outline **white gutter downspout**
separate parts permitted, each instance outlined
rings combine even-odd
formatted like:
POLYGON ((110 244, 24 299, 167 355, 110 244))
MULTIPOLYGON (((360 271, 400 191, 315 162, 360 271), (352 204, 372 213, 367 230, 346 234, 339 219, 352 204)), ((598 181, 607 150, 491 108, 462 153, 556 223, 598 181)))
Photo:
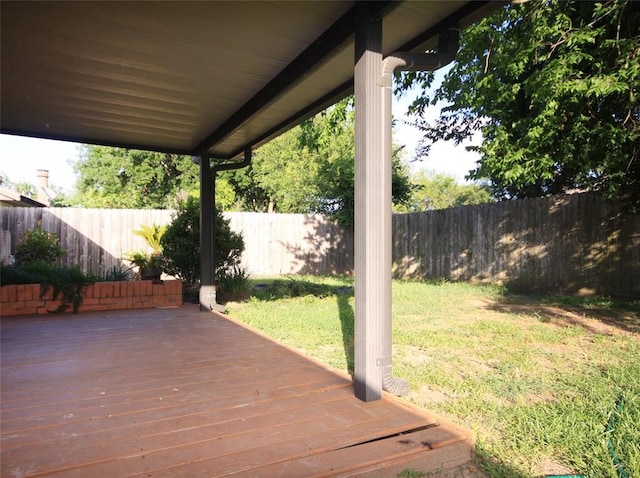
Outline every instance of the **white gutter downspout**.
MULTIPOLYGON (((459 30, 449 30, 439 35, 438 53, 421 53, 395 52, 385 58, 382 62, 382 73, 378 81, 378 86, 382 87, 383 101, 381 119, 384 123, 383 153, 387 168, 391 169, 392 153, 392 97, 393 75, 395 70, 433 71, 446 65, 454 59, 459 46, 459 30)), ((392 376, 392 344, 391 299, 389 296, 388 305, 388 309, 383 315, 384 322, 382 326, 383 333, 382 356, 378 360, 378 367, 382 368, 382 380, 383 390, 399 396, 409 394, 409 384, 404 380, 392 376)), ((391 204, 389 200, 388 209, 388 215, 391 216, 391 204)), ((391 228, 385 232, 391 238, 391 228)), ((390 184, 386 186, 390 188, 390 184)))

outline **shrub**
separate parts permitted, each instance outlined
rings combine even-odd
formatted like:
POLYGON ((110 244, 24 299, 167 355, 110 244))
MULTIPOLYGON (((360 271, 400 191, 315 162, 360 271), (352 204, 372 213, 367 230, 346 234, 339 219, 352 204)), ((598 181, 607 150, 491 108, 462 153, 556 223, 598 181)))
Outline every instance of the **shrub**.
POLYGON ((56 312, 64 312, 70 305, 76 314, 82 302, 82 292, 85 286, 96 282, 97 278, 90 274, 84 274, 79 267, 63 267, 41 262, 31 262, 26 264, 10 266, 2 264, 0 274, 0 285, 21 284, 41 284, 41 296, 45 294, 49 287, 53 287, 53 297, 57 298, 61 293, 61 303, 56 312))
POLYGON ((151 248, 153 253, 159 254, 162 253, 162 247, 161 240, 167 228, 166 224, 162 226, 155 224, 150 225, 152 226, 145 225, 141 225, 140 229, 132 231, 134 235, 136 235, 143 238, 151 248))
POLYGON ((146 241, 152 252, 148 253, 140 251, 130 252, 123 257, 134 265, 138 267, 139 276, 143 279, 150 278, 160 278, 164 265, 164 260, 162 252, 162 245, 161 240, 168 226, 162 226, 155 224, 150 226, 141 224, 140 229, 132 231, 134 235, 141 237, 146 241))
POLYGON ((40 227, 35 228, 24 232, 16 246, 15 253, 15 260, 17 265, 39 262, 52 265, 66 253, 60 246, 58 237, 54 233, 49 233, 40 227))
POLYGON ((119 266, 114 266, 102 273, 102 274, 98 279, 103 282, 133 281, 136 276, 135 272, 131 268, 121 265, 119 266))
POLYGON ((249 274, 245 269, 237 265, 222 272, 218 279, 219 289, 217 292, 217 298, 223 303, 234 301, 243 301, 249 298, 251 294, 249 280, 249 274))
MULTIPOLYGON (((185 291, 194 291, 199 281, 200 275, 200 228, 199 203, 197 198, 191 197, 180 204, 177 212, 164 234, 161 241, 165 263, 164 268, 167 273, 176 277, 183 281, 185 291)), ((215 240, 216 244, 215 257, 215 276, 220 277, 228 270, 239 264, 241 255, 244 250, 244 242, 241 235, 231 230, 229 226, 229 221, 224 218, 220 209, 216 209, 215 220, 215 240)))

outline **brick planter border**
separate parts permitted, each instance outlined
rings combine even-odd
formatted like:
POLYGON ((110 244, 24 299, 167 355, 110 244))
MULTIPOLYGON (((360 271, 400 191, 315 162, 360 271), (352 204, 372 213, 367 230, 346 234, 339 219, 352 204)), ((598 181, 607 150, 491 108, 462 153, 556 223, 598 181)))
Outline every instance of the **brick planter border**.
MULTIPOLYGON (((83 300, 78 312, 164 307, 173 307, 182 305, 182 282, 177 280, 157 281, 100 282, 87 286, 83 292, 83 300)), ((61 302, 59 299, 53 300, 53 292, 50 287, 44 295, 40 298, 41 288, 40 284, 30 284, 26 285, 7 285, 1 287, 0 310, 0 316, 4 317, 18 315, 45 314, 56 311, 61 302)), ((71 306, 64 312, 72 312, 71 306)))

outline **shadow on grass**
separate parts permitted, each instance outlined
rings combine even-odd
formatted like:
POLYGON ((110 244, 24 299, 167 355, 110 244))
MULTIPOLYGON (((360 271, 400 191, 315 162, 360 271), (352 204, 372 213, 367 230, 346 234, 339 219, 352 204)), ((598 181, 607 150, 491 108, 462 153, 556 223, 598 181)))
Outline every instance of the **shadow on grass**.
POLYGON ((302 279, 288 278, 280 279, 257 281, 251 281, 251 297, 263 301, 274 301, 284 299, 307 296, 313 296, 319 298, 324 298, 333 296, 344 290, 350 289, 351 287, 322 284, 302 279))
POLYGON ((493 478, 527 478, 529 477, 508 464, 497 461, 494 457, 490 455, 489 450, 485 450, 481 445, 476 444, 475 449, 475 461, 484 472, 486 476, 493 478))
POLYGON ((485 308, 499 312, 534 315, 538 317, 541 322, 549 322, 561 326, 580 326, 595 334, 607 334, 613 329, 629 333, 640 333, 640 301, 617 299, 602 296, 580 297, 557 295, 530 295, 505 291, 497 302, 486 301, 485 308), (594 322, 587 319, 594 319, 598 322, 594 322))
POLYGON ((353 285, 338 285, 320 284, 312 281, 289 278, 267 281, 253 281, 251 288, 251 297, 263 301, 273 301, 284 299, 307 296, 312 296, 320 298, 336 297, 339 318, 341 326, 342 339, 348 373, 353 376, 354 362, 354 322, 355 318, 354 309, 349 300, 354 296, 353 285))
POLYGON ((348 373, 353 376, 354 370, 354 326, 355 318, 354 309, 349 302, 349 298, 353 295, 352 291, 350 294, 338 292, 337 295, 337 302, 342 332, 343 344, 347 366, 348 373))

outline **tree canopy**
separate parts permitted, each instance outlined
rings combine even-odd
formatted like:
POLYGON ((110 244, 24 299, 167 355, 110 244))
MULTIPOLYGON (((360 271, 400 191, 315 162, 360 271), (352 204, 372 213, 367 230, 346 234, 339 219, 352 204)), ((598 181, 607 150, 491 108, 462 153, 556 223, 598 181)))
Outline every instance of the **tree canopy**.
POLYGON ((424 150, 438 140, 453 140, 458 144, 481 131, 483 144, 472 147, 482 155, 476 169, 470 173, 471 179, 489 179, 494 195, 500 199, 536 197, 576 190, 598 190, 610 197, 628 200, 640 210, 640 164, 638 159, 640 131, 640 2, 609 0, 601 2, 558 2, 537 0, 520 4, 509 4, 464 31, 456 62, 437 89, 429 91, 435 76, 431 73, 404 73, 398 91, 417 85, 425 90, 409 108, 424 133, 424 150), (436 122, 424 121, 426 108, 439 102, 447 103, 436 122))
MULTIPOLYGON (((244 210, 301 213, 317 212, 331 216, 344 225, 353 225, 354 209, 354 121, 352 98, 347 98, 256 150, 251 166, 245 169, 220 174, 228 179, 234 188, 244 210)), ((394 203, 398 204, 408 200, 411 194, 410 177, 396 149, 393 160, 392 193, 394 203)))
POLYGON ((188 194, 198 190, 198 165, 192 162, 190 157, 171 154, 117 148, 102 146, 85 146, 80 159, 74 165, 78 178, 76 186, 76 195, 71 200, 73 204, 85 207, 160 209, 176 207, 178 196, 188 194))
POLYGON ((412 193, 409 200, 395 208, 396 212, 418 212, 462 206, 488 203, 492 201, 490 189, 488 185, 476 183, 466 184, 459 184, 454 176, 427 170, 421 170, 412 175, 412 193))

